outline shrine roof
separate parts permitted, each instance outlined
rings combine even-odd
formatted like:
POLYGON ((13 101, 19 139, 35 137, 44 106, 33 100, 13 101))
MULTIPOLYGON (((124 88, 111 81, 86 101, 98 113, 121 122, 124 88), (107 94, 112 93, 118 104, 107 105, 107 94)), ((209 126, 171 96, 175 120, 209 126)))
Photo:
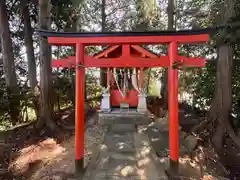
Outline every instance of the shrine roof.
MULTIPOLYGON (((150 58, 154 58, 158 57, 158 55, 147 49, 139 45, 129 45, 129 49, 130 55, 133 54, 131 50, 135 51, 135 53, 137 53, 141 54, 141 56, 149 57, 150 58)), ((112 45, 114 46, 109 46, 104 48, 104 49, 97 53, 92 56, 99 58, 104 57, 105 57, 112 53, 114 53, 120 50, 120 52, 117 52, 121 54, 123 53, 122 50, 123 52, 122 47, 122 45, 112 45)))

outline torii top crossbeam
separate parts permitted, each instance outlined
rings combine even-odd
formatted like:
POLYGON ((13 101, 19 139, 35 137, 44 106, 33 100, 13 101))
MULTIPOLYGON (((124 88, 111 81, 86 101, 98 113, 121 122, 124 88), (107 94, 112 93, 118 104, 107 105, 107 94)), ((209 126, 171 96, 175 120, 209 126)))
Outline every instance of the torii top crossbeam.
POLYGON ((97 45, 128 44, 139 44, 137 45, 146 44, 162 44, 166 43, 175 42, 182 44, 186 44, 206 42, 208 39, 208 30, 202 29, 204 30, 194 30, 172 31, 163 31, 141 32, 107 32, 85 33, 59 32, 39 31, 41 36, 47 36, 50 43, 56 45, 74 45, 77 43, 81 43, 85 45, 97 45))
POLYGON ((189 64, 194 67, 202 67, 204 64, 204 60, 184 58, 178 56, 178 44, 188 44, 203 43, 208 41, 208 37, 209 29, 204 29, 200 30, 169 31, 141 32, 123 32, 93 33, 64 33, 58 32, 40 31, 40 35, 48 37, 48 42, 51 44, 61 46, 76 46, 75 58, 76 72, 76 93, 75 114, 75 150, 76 170, 83 168, 84 148, 84 78, 85 74, 84 67, 142 67, 140 68, 149 67, 168 67, 168 102, 169 134, 170 165, 177 164, 178 162, 178 151, 179 147, 178 140, 178 70, 173 68, 174 63, 181 61, 185 65, 189 64), (97 58, 89 59, 89 57, 84 55, 84 46, 93 45, 136 45, 147 44, 168 44, 168 55, 150 59, 149 61, 139 58, 131 57, 122 61, 115 59, 108 58, 98 59, 97 58))

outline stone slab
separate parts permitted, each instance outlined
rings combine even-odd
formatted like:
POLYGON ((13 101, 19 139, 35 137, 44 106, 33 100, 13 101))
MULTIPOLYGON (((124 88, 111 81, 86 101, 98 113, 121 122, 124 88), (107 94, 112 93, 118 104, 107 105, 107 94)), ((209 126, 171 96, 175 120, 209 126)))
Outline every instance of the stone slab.
POLYGON ((93 167, 85 173, 83 180, 88 180, 109 179, 122 179, 126 178, 130 179, 130 177, 135 176, 137 175, 137 171, 136 164, 137 164, 136 159, 136 154, 134 153, 130 153, 126 154, 122 153, 110 152, 107 149, 103 150, 99 153, 99 157, 95 161, 94 167, 93 167))
MULTIPOLYGON (((158 123, 152 123, 149 127, 148 125, 147 131, 151 144, 159 157, 167 157, 169 154, 169 133, 168 131, 164 131, 164 132, 160 130, 157 124, 158 123)), ((179 154, 180 156, 185 154, 188 153, 188 149, 185 147, 183 143, 179 143, 179 154)), ((179 134, 179 142, 183 142, 181 140, 181 136, 179 134)), ((180 131, 179 132, 180 134, 180 131)))
POLYGON ((113 174, 119 174, 122 168, 129 166, 134 167, 136 163, 135 154, 129 154, 115 153, 107 152, 101 154, 99 159, 96 162, 96 170, 99 171, 107 171, 113 174))
POLYGON ((127 112, 126 110, 124 113, 119 110, 121 109, 115 109, 110 112, 99 112, 98 115, 98 121, 100 125, 104 125, 119 124, 133 124, 140 125, 145 124, 146 126, 149 122, 149 114, 147 113, 141 113, 136 111, 138 110, 134 109, 131 109, 127 112))
POLYGON ((138 171, 141 172, 141 177, 142 179, 153 180, 167 180, 168 178, 165 172, 165 170, 164 166, 160 163, 158 158, 150 142, 146 132, 146 127, 139 127, 139 132, 135 134, 135 143, 137 156, 136 157, 138 162, 137 167, 138 167, 138 171))
POLYGON ((98 121, 100 125, 104 125, 119 124, 127 124, 144 125, 144 124, 147 125, 149 123, 148 118, 147 116, 142 115, 139 117, 137 117, 133 115, 125 115, 123 119, 123 117, 119 117, 116 115, 112 115, 110 112, 109 114, 105 113, 103 114, 99 114, 99 121, 98 121))
POLYGON ((111 130, 113 133, 120 134, 124 134, 130 132, 136 132, 136 125, 134 124, 112 124, 111 126, 111 130))
POLYGON ((132 133, 119 134, 115 134, 111 132, 110 132, 106 135, 105 139, 104 144, 110 153, 111 152, 135 152, 134 140, 133 135, 132 133))

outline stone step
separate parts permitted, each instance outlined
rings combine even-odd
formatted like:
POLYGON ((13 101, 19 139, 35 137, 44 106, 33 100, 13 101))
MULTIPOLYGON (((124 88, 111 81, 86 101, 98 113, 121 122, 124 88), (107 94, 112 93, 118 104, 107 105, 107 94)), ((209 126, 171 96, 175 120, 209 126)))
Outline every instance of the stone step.
POLYGON ((128 176, 125 177, 121 175, 118 174, 120 173, 116 173, 105 171, 96 171, 95 174, 96 175, 92 177, 87 180, 143 180, 137 176, 131 175, 130 177, 128 176))
POLYGON ((108 151, 104 153, 102 153, 100 157, 96 163, 97 163, 97 169, 101 170, 110 171, 117 170, 117 167, 134 166, 136 163, 135 153, 127 154, 112 152, 108 152, 108 151))
POLYGON ((95 162, 94 169, 93 167, 91 171, 86 172, 85 177, 84 175, 85 180, 99 180, 108 179, 113 180, 117 178, 122 179, 126 178, 130 179, 130 177, 135 176, 137 175, 137 171, 136 164, 137 164, 136 160, 135 153, 129 154, 116 153, 114 152, 102 151, 99 156, 95 162))
POLYGON ((127 133, 120 135, 122 134, 115 134, 111 132, 109 132, 105 137, 104 145, 106 145, 107 150, 110 152, 119 152, 124 153, 131 152, 135 152, 135 148, 133 134, 131 133, 127 133))
POLYGON ((107 112, 99 112, 98 117, 99 115, 99 124, 103 125, 120 124, 134 124, 136 125, 149 124, 149 114, 147 113, 141 113, 137 112, 137 109, 129 109, 129 112, 120 112, 122 111, 118 108, 115 109, 114 108, 111 112, 105 113, 107 112))
POLYGON ((124 134, 128 132, 136 132, 136 125, 134 124, 114 124, 111 126, 111 130, 113 133, 120 134, 124 134))
POLYGON ((117 114, 105 113, 100 113, 99 116, 99 124, 102 125, 120 124, 130 124, 141 125, 145 125, 149 124, 149 121, 147 116, 145 115, 132 115, 128 113, 125 113, 121 116, 115 115, 117 114))
POLYGON ((161 164, 157 164, 157 158, 155 153, 152 148, 148 138, 146 132, 148 125, 144 125, 142 129, 136 128, 136 124, 130 124, 125 123, 121 124, 112 124, 109 129, 100 148, 96 157, 92 159, 84 175, 83 180, 143 180, 162 180, 167 179, 164 170, 161 166, 161 164))

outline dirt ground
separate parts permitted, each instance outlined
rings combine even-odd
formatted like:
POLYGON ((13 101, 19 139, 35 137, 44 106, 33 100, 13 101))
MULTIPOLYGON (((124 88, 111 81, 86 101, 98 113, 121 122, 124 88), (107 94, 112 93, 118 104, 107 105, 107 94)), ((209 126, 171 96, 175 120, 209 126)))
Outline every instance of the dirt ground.
MULTIPOLYGON (((20 156, 14 160, 11 166, 14 172, 15 177, 18 176, 18 179, 44 180, 65 180, 69 179, 74 180, 74 136, 73 136, 59 144, 52 138, 48 138, 42 141, 35 145, 31 145, 20 150, 20 156)), ((87 165, 99 142, 105 133, 106 129, 99 127, 96 123, 96 115, 95 115, 89 119, 86 124, 88 127, 85 132, 85 165, 87 165)))
MULTIPOLYGON (((71 180, 75 180, 74 173, 74 136, 68 136, 63 140, 59 141, 59 138, 54 138, 47 137, 36 143, 31 143, 28 145, 26 145, 18 150, 17 156, 11 164, 11 169, 13 174, 13 178, 3 178, 3 180, 12 180, 10 179, 19 180, 71 180)), ((97 123, 97 115, 95 112, 94 115, 89 117, 85 124, 85 166, 87 165, 93 154, 103 137, 106 131, 106 128, 99 127, 97 123)), ((215 152, 207 152, 207 158, 214 162, 213 164, 214 168, 220 170, 220 167, 216 165, 218 162, 214 156, 215 152)), ((210 175, 205 175, 203 179, 209 180, 214 178, 210 175)), ((188 157, 188 162, 193 162, 193 157, 188 157)), ((211 148, 204 149, 207 151, 211 150, 211 148)), ((189 119, 184 119, 188 122, 190 122, 189 119)), ((65 135, 60 134, 61 138, 65 135)), ((186 158, 183 159, 186 160, 186 158)))

